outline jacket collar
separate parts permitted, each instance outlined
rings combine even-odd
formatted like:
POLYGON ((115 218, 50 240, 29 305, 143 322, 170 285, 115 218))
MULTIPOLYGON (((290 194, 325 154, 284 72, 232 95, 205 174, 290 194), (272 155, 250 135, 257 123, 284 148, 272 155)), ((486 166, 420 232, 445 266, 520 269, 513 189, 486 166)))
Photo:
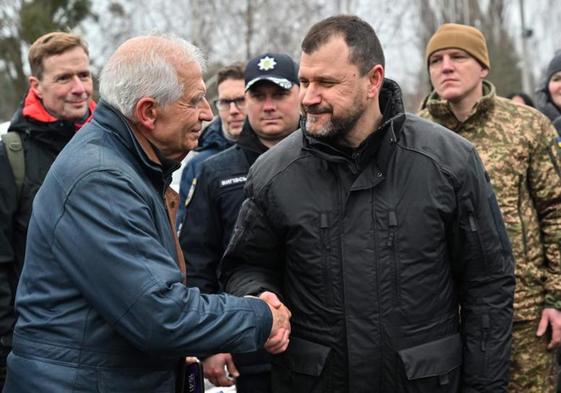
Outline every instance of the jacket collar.
POLYGON ((494 108, 496 94, 494 85, 490 82, 484 79, 483 84, 483 96, 477 101, 465 122, 460 122, 455 116, 452 111, 447 100, 441 99, 435 91, 431 92, 425 100, 424 107, 426 107, 430 114, 437 122, 446 127, 453 130, 463 123, 465 123, 488 116, 489 112, 494 108))
POLYGON ((306 132, 305 122, 302 118, 301 124, 304 140, 304 148, 328 161, 348 164, 354 172, 358 173, 368 166, 374 160, 378 169, 385 174, 388 163, 400 135, 405 119, 401 90, 397 83, 389 79, 385 79, 380 94, 380 105, 383 117, 381 125, 375 130, 355 149, 351 152, 345 151, 339 147, 318 140, 306 132))
POLYGON ((173 172, 180 167, 180 163, 176 161, 165 158, 157 148, 152 144, 141 134, 133 129, 130 125, 129 120, 120 113, 116 108, 101 100, 94 113, 93 120, 98 123, 105 129, 116 135, 129 151, 131 151, 150 175, 151 180, 157 184, 161 191, 165 190, 171 181, 171 176, 173 172))
POLYGON ((244 149, 258 154, 259 155, 267 151, 269 148, 262 143, 246 118, 241 132, 238 140, 237 145, 244 149))

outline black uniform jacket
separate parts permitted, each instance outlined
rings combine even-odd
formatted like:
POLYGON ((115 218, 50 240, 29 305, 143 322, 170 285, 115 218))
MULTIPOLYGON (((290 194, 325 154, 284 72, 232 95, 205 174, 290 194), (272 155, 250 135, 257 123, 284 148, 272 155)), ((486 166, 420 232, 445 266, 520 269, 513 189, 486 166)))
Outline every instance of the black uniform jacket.
POLYGON ((514 281, 512 254, 495 197, 477 152, 469 142, 443 127, 404 113, 399 88, 395 82, 385 80, 380 99, 384 122, 355 151, 347 152, 316 140, 304 131, 297 131, 258 159, 249 172, 245 189, 247 197, 242 206, 231 242, 222 261, 222 280, 227 291, 239 295, 256 294, 266 290, 276 292, 292 312, 292 333, 288 351, 273 358, 272 378, 274 392, 350 392, 354 393, 387 392, 506 392, 510 343, 514 281))

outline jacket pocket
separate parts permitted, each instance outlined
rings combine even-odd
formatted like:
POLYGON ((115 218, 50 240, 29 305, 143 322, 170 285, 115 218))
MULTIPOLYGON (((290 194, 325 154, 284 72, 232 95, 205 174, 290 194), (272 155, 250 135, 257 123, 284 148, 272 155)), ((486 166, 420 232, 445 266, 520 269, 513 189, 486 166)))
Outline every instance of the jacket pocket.
MULTIPOLYGON (((465 216, 463 220, 464 242, 464 264, 468 264, 472 266, 470 270, 476 274, 480 274, 489 270, 489 266, 486 260, 486 256, 481 238, 480 228, 473 202, 469 199, 465 199, 462 203, 465 216)), ((472 277, 464 277, 468 280, 472 279, 472 277)))
POLYGON ((398 354, 403 364, 406 380, 404 381, 405 391, 410 393, 439 392, 457 392, 460 381, 460 367, 462 363, 462 341, 459 333, 433 341, 398 351, 398 354))
POLYGON ((300 393, 325 392, 329 391, 329 380, 323 372, 327 362, 331 348, 326 346, 309 341, 296 337, 291 337, 289 346, 285 352, 277 356, 274 356, 272 362, 272 384, 274 393, 300 393))

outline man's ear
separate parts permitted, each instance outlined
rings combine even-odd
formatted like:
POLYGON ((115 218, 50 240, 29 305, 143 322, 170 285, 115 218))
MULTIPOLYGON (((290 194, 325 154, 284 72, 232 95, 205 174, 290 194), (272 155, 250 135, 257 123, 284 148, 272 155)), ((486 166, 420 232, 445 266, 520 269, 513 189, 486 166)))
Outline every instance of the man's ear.
POLYGON ((33 92, 35 94, 40 98, 42 98, 42 95, 40 87, 40 82, 38 78, 34 76, 29 76, 28 80, 30 88, 33 92))
POLYGON ((384 78, 384 68, 379 64, 373 66, 367 74, 368 82, 368 88, 367 93, 369 98, 372 98, 378 96, 382 86, 384 78))
POLYGON ((135 118, 136 122, 140 124, 144 127, 149 130, 153 130, 158 116, 160 108, 157 102, 151 97, 144 97, 139 100, 135 106, 134 111, 135 118))

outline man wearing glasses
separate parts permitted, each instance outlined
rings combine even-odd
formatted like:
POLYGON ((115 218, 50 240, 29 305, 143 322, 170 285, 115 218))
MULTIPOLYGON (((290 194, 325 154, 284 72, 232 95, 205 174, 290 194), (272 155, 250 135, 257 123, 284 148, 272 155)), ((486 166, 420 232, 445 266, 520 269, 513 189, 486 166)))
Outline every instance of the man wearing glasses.
MULTIPOLYGON (((201 165, 197 183, 187 203, 184 220, 180 236, 180 243, 184 251, 188 274, 187 285, 200 288, 203 293, 223 292, 218 282, 219 262, 229 242, 239 210, 244 199, 243 189, 249 168, 261 154, 297 129, 299 125, 299 109, 298 96, 299 92, 298 65, 288 56, 283 54, 267 53, 250 60, 245 70, 245 97, 247 118, 238 140, 234 146, 204 161, 201 165)), ((206 377, 216 386, 230 386, 235 384, 238 393, 266 393, 271 391, 268 360, 262 352, 246 354, 219 354, 208 357, 203 363, 206 377)))
POLYGON ((217 84, 218 98, 214 102, 214 106, 218 113, 218 117, 213 120, 205 129, 199 139, 199 146, 190 154, 194 154, 186 165, 181 177, 180 188, 180 201, 176 221, 176 227, 180 228, 185 212, 185 204, 192 188, 196 183, 199 172, 200 164, 209 157, 222 151, 233 145, 240 135, 245 117, 244 76, 244 69, 242 64, 234 64, 220 69, 217 74, 217 84))

